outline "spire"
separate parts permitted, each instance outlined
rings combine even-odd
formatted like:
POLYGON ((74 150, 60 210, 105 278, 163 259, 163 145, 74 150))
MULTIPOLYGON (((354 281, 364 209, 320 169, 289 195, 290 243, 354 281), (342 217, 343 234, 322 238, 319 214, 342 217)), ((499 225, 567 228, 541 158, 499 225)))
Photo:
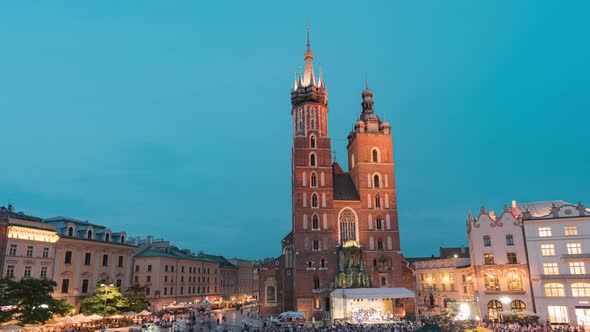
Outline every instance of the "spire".
POLYGON ((307 31, 307 49, 304 54, 305 64, 304 76, 303 80, 304 86, 309 86, 315 84, 315 78, 313 64, 314 53, 311 51, 310 40, 310 27, 309 23, 306 27, 307 31))
POLYGON ((306 25, 307 33, 307 52, 311 52, 310 43, 310 25, 308 24, 306 25))
POLYGON ((319 72, 319 77, 317 86, 320 87, 323 85, 323 75, 321 66, 320 65, 319 72))

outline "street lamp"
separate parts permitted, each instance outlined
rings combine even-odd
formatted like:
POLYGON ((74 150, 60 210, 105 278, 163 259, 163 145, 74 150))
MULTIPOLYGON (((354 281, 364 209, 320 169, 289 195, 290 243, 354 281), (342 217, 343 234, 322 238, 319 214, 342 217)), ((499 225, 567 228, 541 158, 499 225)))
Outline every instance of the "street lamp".
POLYGON ((105 299, 104 303, 103 320, 103 326, 106 319, 107 305, 107 301, 108 287, 112 287, 114 286, 113 284, 109 284, 108 286, 104 284, 100 284, 102 285, 100 286, 105 288, 105 299))

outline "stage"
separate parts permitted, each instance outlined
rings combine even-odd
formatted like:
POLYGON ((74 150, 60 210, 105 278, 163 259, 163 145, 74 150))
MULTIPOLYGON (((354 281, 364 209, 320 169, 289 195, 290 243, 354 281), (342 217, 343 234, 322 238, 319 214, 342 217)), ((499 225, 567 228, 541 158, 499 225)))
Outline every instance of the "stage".
POLYGON ((393 323, 399 319, 398 308, 396 305, 396 299, 414 298, 414 293, 408 289, 402 288, 344 288, 336 289, 331 293, 332 313, 332 319, 339 319, 354 324, 374 324, 393 323))

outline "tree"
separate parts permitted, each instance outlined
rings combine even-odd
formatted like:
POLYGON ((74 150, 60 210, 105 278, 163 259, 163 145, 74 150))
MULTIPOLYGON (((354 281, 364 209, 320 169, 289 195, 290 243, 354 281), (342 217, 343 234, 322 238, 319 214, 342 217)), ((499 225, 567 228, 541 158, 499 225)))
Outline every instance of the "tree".
POLYGON ((83 300, 81 304, 81 312, 86 315, 98 314, 101 315, 105 313, 110 315, 117 314, 124 312, 128 306, 127 298, 122 295, 117 287, 110 285, 101 284, 96 287, 94 295, 88 297, 83 300))
POLYGON ((136 284, 127 289, 125 296, 128 302, 128 307, 127 309, 138 313, 142 311, 150 308, 150 303, 147 299, 147 287, 136 284))
POLYGON ((25 278, 17 282, 13 281, 9 282, 8 290, 10 294, 9 298, 16 307, 14 310, 15 316, 21 324, 35 324, 44 323, 50 319, 53 315, 63 315, 69 312, 73 308, 63 299, 54 299, 51 295, 57 285, 55 281, 46 279, 25 278))
POLYGON ((5 322, 10 320, 12 316, 15 312, 14 302, 12 298, 12 294, 10 290, 13 289, 12 285, 15 281, 10 278, 4 278, 0 280, 0 322, 5 322))

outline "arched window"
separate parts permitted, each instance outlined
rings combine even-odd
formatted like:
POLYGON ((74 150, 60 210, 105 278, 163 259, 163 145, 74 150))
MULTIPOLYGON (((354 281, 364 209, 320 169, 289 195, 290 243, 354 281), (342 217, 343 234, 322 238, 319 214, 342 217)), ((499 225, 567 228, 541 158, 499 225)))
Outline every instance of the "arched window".
POLYGON ((318 200, 318 196, 315 192, 313 195, 312 193, 311 202, 311 207, 314 208, 318 208, 319 205, 318 200))
POLYGON ((312 129, 316 129, 316 112, 315 108, 311 108, 310 117, 310 128, 312 129))
POLYGON ((518 291, 523 290, 523 285, 522 278, 520 274, 516 272, 512 272, 508 274, 507 279, 508 286, 508 290, 514 291, 518 291))
POLYGON ((307 268, 312 268, 313 262, 311 261, 307 261, 306 265, 307 263, 307 268))
POLYGON ((297 115, 297 131, 302 131, 303 129, 303 111, 300 109, 299 108, 297 115))
POLYGON ((339 216, 340 232, 341 244, 349 240, 356 240, 356 216, 352 210, 348 209, 343 209, 339 216))
POLYGON ((105 236, 105 242, 110 242, 110 233, 106 233, 105 236))
POLYGON ((484 286, 486 290, 491 291, 498 291, 500 290, 499 279, 497 275, 492 273, 486 273, 484 277, 484 286))
POLYGON ((375 208, 381 208, 381 199, 380 195, 376 195, 375 198, 375 208))
POLYGON ((267 288, 266 295, 267 299, 267 303, 274 303, 276 300, 275 287, 271 286, 268 286, 267 288))
POLYGON ((317 187, 317 175, 314 171, 312 174, 311 172, 310 184, 311 182, 311 187, 317 187))
POLYGON ((377 149, 373 149, 372 152, 372 161, 376 163, 379 162, 379 153, 377 149))
POLYGON ((377 259, 374 259, 373 262, 373 266, 376 267, 378 266, 377 259))
POLYGON ((498 317, 499 312, 503 311, 502 310, 502 305, 499 301, 495 300, 490 300, 487 305, 488 311, 488 318, 491 319, 497 319, 498 317))
POLYGON ((125 243, 125 237, 123 234, 120 238, 120 243, 123 244, 125 243))
POLYGON ((310 156, 310 166, 312 167, 316 167, 316 155, 313 153, 311 153, 310 156))
POLYGON ((92 239, 93 232, 91 231, 93 230, 88 230, 87 233, 87 239, 92 239))
POLYGON ((68 230, 67 235, 69 237, 73 237, 74 229, 74 228, 70 226, 69 228, 68 226, 68 230))
POLYGON ((316 148, 316 139, 315 135, 311 135, 310 140, 310 148, 316 148))
POLYGON ((325 268, 326 266, 326 262, 324 258, 323 257, 320 261, 320 266, 321 268, 325 268))
POLYGON ((381 230, 383 229, 382 220, 381 216, 377 216, 376 219, 376 228, 377 230, 381 230))
POLYGON ((511 302, 511 311, 514 313, 518 313, 522 312, 526 310, 526 305, 523 301, 519 300, 515 300, 511 302))
POLYGON ((374 188, 380 188, 380 178, 378 174, 375 174, 373 177, 373 184, 374 188))
POLYGON ((320 229, 319 218, 317 214, 314 214, 312 217, 312 229, 314 230, 318 230, 320 229))
POLYGON ((560 283, 548 283, 544 285, 545 293, 546 297, 561 297, 565 296, 565 294, 564 285, 560 283))
POLYGON ((590 297, 590 284, 588 283, 573 283, 571 286, 572 292, 572 296, 575 297, 590 297))
POLYGON ((314 289, 320 289, 320 280, 319 276, 315 275, 314 278, 314 289))
POLYGON ((383 245, 383 241, 379 239, 377 242, 377 248, 379 251, 383 251, 384 249, 383 245))

